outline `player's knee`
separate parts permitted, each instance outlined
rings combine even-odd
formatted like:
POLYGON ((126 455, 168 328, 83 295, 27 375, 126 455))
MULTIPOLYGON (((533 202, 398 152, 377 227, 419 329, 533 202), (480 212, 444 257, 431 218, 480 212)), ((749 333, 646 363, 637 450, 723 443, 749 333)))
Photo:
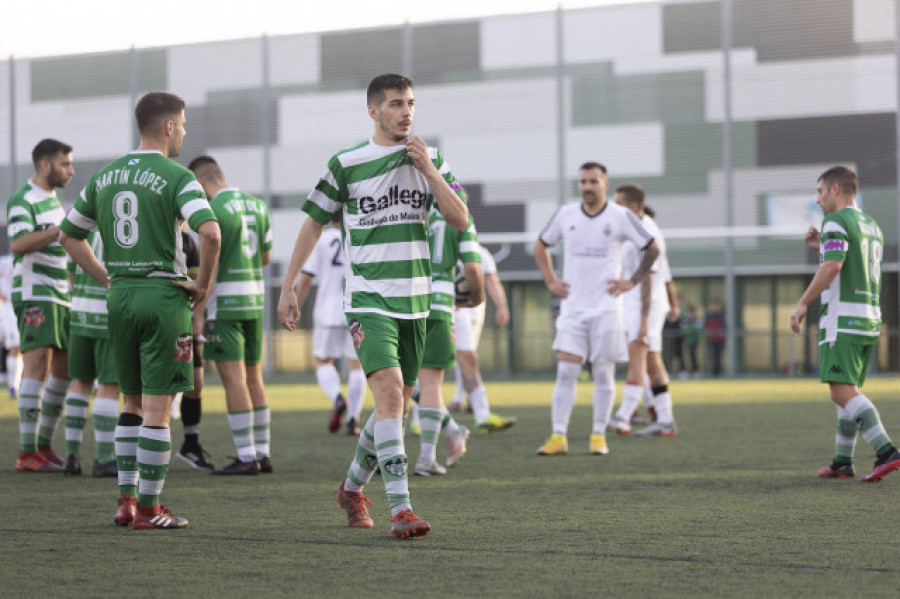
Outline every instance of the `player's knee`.
POLYGON ((570 385, 576 383, 581 370, 581 363, 576 362, 560 360, 557 365, 557 383, 565 385, 570 385))

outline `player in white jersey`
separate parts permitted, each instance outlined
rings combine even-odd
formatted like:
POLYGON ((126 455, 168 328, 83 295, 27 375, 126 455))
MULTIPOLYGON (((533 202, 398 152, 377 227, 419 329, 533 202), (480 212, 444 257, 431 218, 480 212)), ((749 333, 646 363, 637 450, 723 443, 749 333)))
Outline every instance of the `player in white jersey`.
POLYGON ((534 246, 534 255, 545 282, 552 293, 562 299, 553 348, 558 356, 557 374, 552 401, 552 434, 538 450, 538 455, 559 455, 568 453, 567 430, 576 395, 577 380, 585 359, 590 360, 594 382, 593 405, 593 430, 588 448, 591 454, 608 454, 605 432, 611 413, 615 389, 614 374, 615 362, 622 360, 625 349, 622 300, 620 295, 640 283, 649 271, 659 252, 656 242, 631 212, 606 200, 608 185, 605 166, 596 162, 587 162, 579 169, 579 191, 583 201, 561 207, 542 231, 534 246), (630 279, 620 279, 622 246, 630 241, 645 251, 640 265, 630 279), (564 242, 564 267, 562 280, 556 276, 548 247, 564 242))
MULTIPOLYGON (((486 302, 474 307, 455 307, 454 328, 456 351, 455 378, 455 394, 449 407, 451 411, 460 411, 464 395, 468 394, 476 424, 475 430, 480 433, 490 433, 504 430, 514 425, 517 418, 505 417, 491 412, 488 399, 479 368, 477 350, 485 318, 486 302)), ((495 305, 495 321, 498 327, 505 327, 509 321, 509 314, 506 295, 498 276, 496 264, 491 253, 484 246, 479 244, 485 283, 485 289, 495 305)))
MULTIPOLYGON (((610 428, 621 435, 631 434, 631 419, 645 391, 646 382, 649 377, 651 398, 649 402, 654 409, 656 421, 634 433, 639 436, 656 435, 668 437, 676 436, 671 399, 668 389, 669 378, 661 356, 663 327, 670 309, 677 306, 664 240, 656 223, 645 210, 645 193, 637 183, 620 186, 616 191, 616 203, 630 210, 654 237, 660 249, 660 254, 653 266, 650 277, 644 279, 639 287, 624 294, 626 339, 628 343, 628 372, 620 408, 610 423, 610 428)), ((628 245, 623 262, 623 273, 633 273, 640 263, 640 251, 636 245, 628 245)))
POLYGON ((344 413, 348 412, 346 431, 348 435, 357 436, 360 431, 359 424, 366 387, 365 375, 353 345, 343 309, 343 287, 345 272, 345 264, 340 229, 341 217, 339 212, 332 215, 331 226, 326 228, 301 271, 301 277, 297 289, 298 302, 302 306, 315 279, 318 283, 313 319, 313 353, 316 369, 316 378, 319 385, 333 403, 333 411, 327 428, 334 434, 340 427, 344 413), (339 357, 346 360, 348 371, 348 390, 349 404, 341 392, 340 375, 334 363, 339 357))
POLYGON ((19 347, 20 341, 18 327, 12 303, 11 293, 13 280, 13 254, 7 254, 0 257, 0 300, 2 304, 0 308, 0 343, 7 351, 6 363, 7 377, 7 383, 10 399, 16 399, 22 376, 23 364, 19 347))

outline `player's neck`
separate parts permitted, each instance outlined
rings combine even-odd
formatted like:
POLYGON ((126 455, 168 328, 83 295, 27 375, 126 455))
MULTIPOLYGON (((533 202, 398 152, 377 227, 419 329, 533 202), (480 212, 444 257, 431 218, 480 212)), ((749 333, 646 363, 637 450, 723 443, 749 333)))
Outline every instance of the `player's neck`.
POLYGON ((402 145, 406 143, 406 139, 395 140, 395 137, 388 134, 376 127, 375 131, 372 138, 373 142, 377 145, 386 146, 391 146, 402 145))
POLYGON ((169 156, 168 145, 167 140, 160 140, 149 138, 142 138, 138 151, 158 151, 168 158, 169 156))
POLYGON ((597 203, 590 205, 586 202, 582 201, 582 209, 586 214, 590 216, 594 216, 598 214, 603 211, 607 204, 607 200, 602 196, 597 203))
POLYGON ((54 188, 48 184, 47 177, 35 173, 32 178, 31 181, 33 184, 47 192, 53 194, 54 188))

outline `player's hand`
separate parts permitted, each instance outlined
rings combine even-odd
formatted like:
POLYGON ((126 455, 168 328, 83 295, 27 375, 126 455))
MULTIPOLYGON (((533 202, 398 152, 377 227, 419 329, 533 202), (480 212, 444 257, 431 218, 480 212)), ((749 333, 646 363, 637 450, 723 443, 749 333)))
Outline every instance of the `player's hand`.
POLYGON ((635 284, 629 279, 612 279, 608 281, 608 293, 614 297, 616 297, 634 288, 635 284))
POLYGON ((412 160, 418 170, 424 173, 430 169, 435 169, 430 157, 429 151, 427 145, 421 137, 414 136, 406 140, 407 150, 407 154, 412 160))
POLYGON ((498 306, 495 311, 495 322, 498 327, 505 327, 509 323, 510 317, 508 309, 506 306, 498 306))
POLYGON ((548 284, 548 288, 554 295, 563 299, 567 298, 569 294, 570 287, 569 283, 561 279, 556 279, 548 284))
POLYGON ((791 328, 794 333, 801 333, 801 325, 807 312, 807 306, 799 304, 792 313, 790 317, 791 328))
POLYGON ((205 300, 208 292, 208 287, 202 287, 194 280, 189 279, 184 281, 174 280, 172 283, 185 289, 188 293, 190 297, 192 306, 199 304, 205 300))
POLYGON ((196 308, 192 315, 192 326, 194 339, 196 343, 206 343, 207 341, 204 334, 204 315, 201 313, 198 314, 196 308))
POLYGON ((821 238, 820 232, 813 226, 811 226, 807 232, 804 237, 804 241, 805 245, 811 249, 815 250, 819 250, 821 238))
POLYGON ((280 297, 277 309, 279 320, 283 327, 290 331, 294 330, 299 322, 300 314, 299 306, 296 293, 293 289, 283 288, 280 297))
POLYGON ((649 345, 648 334, 648 319, 642 316, 641 321, 637 335, 637 339, 645 345, 649 345))

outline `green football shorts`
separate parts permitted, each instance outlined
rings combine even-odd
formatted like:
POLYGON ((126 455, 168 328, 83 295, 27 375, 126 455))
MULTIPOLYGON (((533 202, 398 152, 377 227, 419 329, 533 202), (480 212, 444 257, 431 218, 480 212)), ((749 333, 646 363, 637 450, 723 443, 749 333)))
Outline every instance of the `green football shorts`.
POLYGON ((193 342, 190 303, 187 292, 170 281, 159 279, 121 279, 112 282, 108 295, 108 304, 110 339, 121 391, 128 395, 165 395, 194 389, 193 364, 193 342))
POLYGON ((363 369, 367 376, 373 372, 390 367, 400 367, 404 384, 412 387, 416 382, 423 355, 426 323, 425 319, 400 319, 372 313, 348 313, 346 316, 353 343, 363 369))
POLYGON ((79 380, 90 381, 95 379, 102 384, 115 384, 118 380, 112 353, 110 349, 111 345, 108 339, 85 336, 77 333, 70 333, 69 342, 68 374, 70 378, 79 380))
POLYGON ((852 384, 861 387, 865 380, 869 364, 874 352, 875 345, 850 344, 846 343, 821 343, 818 348, 819 372, 821 382, 831 382, 852 384))
POLYGON ((67 352, 70 309, 54 302, 44 301, 14 302, 14 309, 17 319, 20 336, 20 349, 23 353, 33 349, 48 347, 53 347, 67 352))
POLYGON ((451 320, 438 318, 427 318, 425 345, 422 367, 437 369, 447 369, 453 366, 455 359, 455 347, 453 337, 453 324, 451 320))
POLYGON ((207 357, 217 361, 241 361, 248 365, 260 364, 261 360, 263 337, 263 318, 244 320, 226 320, 206 321, 205 326, 205 336, 207 340, 207 357))

